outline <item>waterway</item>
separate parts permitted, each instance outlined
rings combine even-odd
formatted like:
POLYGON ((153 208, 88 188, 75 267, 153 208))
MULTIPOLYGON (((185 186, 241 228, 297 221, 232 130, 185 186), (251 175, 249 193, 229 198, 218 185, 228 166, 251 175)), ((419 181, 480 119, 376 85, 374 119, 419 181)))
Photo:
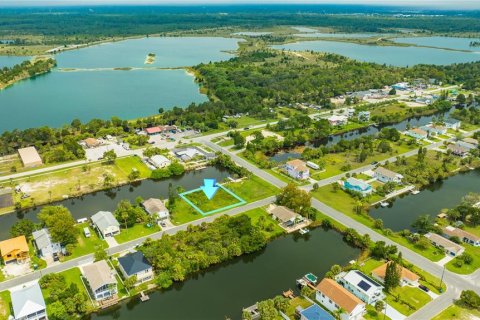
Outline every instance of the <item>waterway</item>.
POLYGON ((371 209, 369 214, 373 217, 382 219, 385 227, 397 231, 407 229, 411 229, 411 224, 418 216, 428 214, 434 218, 443 208, 453 208, 459 204, 463 196, 470 192, 480 192, 480 169, 458 174, 447 179, 430 185, 421 190, 419 194, 415 195, 407 194, 402 197, 397 198, 390 206, 384 208, 380 207, 371 209))
MULTIPOLYGON (((106 191, 101 191, 85 195, 81 197, 68 199, 52 204, 53 205, 62 205, 69 209, 75 219, 87 218, 99 211, 114 211, 121 200, 129 200, 133 203, 138 196, 147 199, 153 197, 163 199, 168 198, 168 193, 169 183, 172 183, 173 187, 181 186, 186 190, 197 188, 203 184, 203 179, 208 178, 213 178, 218 181, 222 181, 229 176, 228 172, 215 167, 208 167, 202 170, 188 172, 180 177, 176 177, 158 181, 150 180, 146 180, 133 184, 126 185, 106 191)), ((20 219, 27 218, 37 222, 36 216, 41 209, 41 207, 30 210, 8 214, 0 215, 0 240, 4 240, 10 238, 10 230, 12 225, 20 219)))
POLYGON ((296 51, 308 51, 327 52, 339 54, 359 61, 370 62, 395 66, 409 66, 417 64, 450 65, 448 64, 477 61, 480 60, 480 55, 475 52, 466 52, 420 47, 375 46, 373 45, 364 45, 346 42, 316 40, 314 41, 301 41, 293 43, 271 46, 276 49, 282 49, 296 51))
POLYGON ((326 273, 333 264, 345 264, 358 256, 359 250, 351 247, 342 241, 342 236, 334 231, 325 231, 320 228, 313 230, 306 236, 300 236, 296 234, 284 236, 273 241, 261 252, 237 258, 230 262, 215 266, 200 274, 180 284, 175 284, 170 290, 156 291, 150 294, 150 301, 141 304, 136 298, 113 309, 91 316, 91 320, 100 320, 115 319, 119 320, 136 319, 148 320, 152 319, 199 320, 225 319, 229 317, 236 320, 241 319, 241 309, 259 301, 271 298, 290 288, 294 290, 295 280, 309 272, 321 277, 326 273))
POLYGON ((5 67, 11 67, 17 64, 19 64, 23 62, 24 61, 29 60, 32 58, 28 56, 0 56, 0 69, 4 68, 5 67))
POLYGON ((433 36, 431 37, 411 37, 399 38, 391 39, 396 42, 401 43, 414 44, 414 45, 434 47, 441 48, 446 48, 456 50, 464 50, 480 52, 480 47, 474 47, 469 45, 473 41, 480 41, 480 38, 469 38, 451 37, 433 36))
POLYGON ((366 38, 383 36, 387 36, 390 34, 381 35, 383 34, 373 33, 328 33, 314 32, 310 32, 312 33, 308 33, 294 34, 294 36, 312 38, 344 38, 366 38))

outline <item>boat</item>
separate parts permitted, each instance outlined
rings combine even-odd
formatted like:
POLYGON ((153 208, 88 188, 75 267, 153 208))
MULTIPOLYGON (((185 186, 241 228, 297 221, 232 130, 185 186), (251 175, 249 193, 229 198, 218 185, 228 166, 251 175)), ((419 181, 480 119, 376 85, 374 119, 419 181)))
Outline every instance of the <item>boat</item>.
POLYGON ((318 280, 317 276, 313 275, 315 274, 309 273, 305 275, 304 278, 306 281, 314 285, 316 284, 318 280))
POLYGON ((299 228, 299 233, 303 235, 309 233, 309 229, 305 228, 301 228, 300 230, 299 228))
POLYGON ((301 278, 302 279, 297 279, 296 282, 298 288, 303 288, 301 287, 307 286, 307 281, 305 279, 301 278))
POLYGON ((421 192, 418 190, 413 190, 410 192, 414 195, 418 194, 419 193, 421 192))
POLYGON ((380 202, 381 207, 386 207, 390 204, 389 203, 385 201, 381 201, 383 202, 380 202))

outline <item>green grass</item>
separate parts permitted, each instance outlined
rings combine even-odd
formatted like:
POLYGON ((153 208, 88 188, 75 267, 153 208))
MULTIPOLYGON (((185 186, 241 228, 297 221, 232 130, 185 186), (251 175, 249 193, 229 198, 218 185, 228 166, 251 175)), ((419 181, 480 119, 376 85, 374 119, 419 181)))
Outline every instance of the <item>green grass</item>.
POLYGON ((11 303, 11 299, 10 292, 6 290, 7 291, 4 291, 0 292, 0 320, 7 320, 9 317, 11 313, 11 306, 10 308, 11 303))
POLYGON ((239 203, 239 200, 224 190, 219 188, 215 195, 212 199, 208 199, 202 190, 191 193, 183 195, 196 206, 205 213, 214 210, 220 209, 232 205, 239 203))
POLYGON ((39 270, 43 269, 47 267, 47 265, 46 261, 42 259, 37 256, 36 251, 32 242, 33 241, 28 241, 29 251, 29 253, 31 261, 32 269, 34 264, 35 265, 37 266, 37 270, 39 270))
POLYGON ((405 286, 403 287, 398 287, 391 291, 387 296, 386 301, 394 308, 398 311, 405 315, 410 315, 421 308, 433 299, 429 295, 418 288, 414 287, 405 286))
POLYGON ((470 254, 473 258, 473 260, 471 264, 467 264, 465 263, 460 267, 455 266, 455 262, 457 258, 456 258, 452 260, 446 264, 446 268, 450 271, 460 274, 469 274, 475 271, 480 268, 480 247, 475 247, 471 245, 464 243, 462 243, 462 245, 465 249, 465 253, 466 253, 470 254))
POLYGON ((367 320, 390 320, 390 318, 382 313, 383 312, 377 312, 374 307, 375 306, 369 305, 368 304, 366 308, 367 312, 364 315, 364 319, 367 320))
POLYGON ((88 221, 87 223, 79 224, 74 227, 78 229, 79 235, 77 238, 78 241, 71 255, 62 257, 60 261, 66 261, 85 255, 92 253, 96 251, 101 248, 107 248, 108 246, 106 242, 100 238, 97 234, 93 229, 89 227, 91 236, 90 238, 86 238, 83 232, 83 228, 88 227, 88 221))
POLYGON ((363 272, 367 275, 371 275, 371 272, 378 267, 384 264, 386 262, 382 260, 378 260, 374 258, 371 258, 365 261, 364 261, 360 268, 362 272, 363 272))
POLYGON ((149 178, 151 174, 151 170, 143 163, 139 157, 135 156, 130 156, 132 157, 127 157, 116 159, 115 163, 118 168, 127 176, 131 173, 133 168, 137 169, 140 174, 140 179, 149 178))
POLYGON ((480 318, 480 311, 478 310, 469 308, 455 304, 453 304, 439 314, 435 316, 432 320, 469 320, 476 319, 480 318))
POLYGON ((271 216, 267 213, 265 209, 261 208, 256 208, 251 210, 244 213, 246 215, 250 217, 253 225, 259 226, 266 237, 270 239, 278 236, 285 233, 285 232, 271 216))
POLYGON ((202 218, 203 216, 181 198, 177 198, 173 207, 170 211, 170 219, 172 223, 176 225, 180 225, 195 220, 202 218))
POLYGON ((287 309, 285 313, 290 319, 296 319, 295 316, 295 311, 298 306, 303 307, 301 308, 305 309, 312 305, 308 300, 301 296, 298 296, 288 301, 290 304, 287 309))
POLYGON ((244 200, 248 202, 251 202, 263 199, 270 196, 275 195, 279 192, 279 189, 262 179, 253 175, 245 179, 240 182, 230 182, 224 185, 227 188, 244 200))
POLYGON ((161 228, 157 225, 153 225, 155 226, 147 227, 145 224, 139 223, 127 229, 121 229, 121 230, 120 234, 114 237, 118 243, 122 243, 130 241, 135 239, 153 234, 153 233, 161 231, 161 228))
POLYGON ((218 143, 218 145, 224 147, 233 146, 234 144, 234 143, 233 139, 229 138, 231 139, 223 140, 222 142, 218 143))
POLYGON ((117 281, 117 285, 118 295, 120 298, 124 297, 129 296, 129 294, 127 290, 123 284, 121 280, 119 275, 117 273, 115 276, 117 281))

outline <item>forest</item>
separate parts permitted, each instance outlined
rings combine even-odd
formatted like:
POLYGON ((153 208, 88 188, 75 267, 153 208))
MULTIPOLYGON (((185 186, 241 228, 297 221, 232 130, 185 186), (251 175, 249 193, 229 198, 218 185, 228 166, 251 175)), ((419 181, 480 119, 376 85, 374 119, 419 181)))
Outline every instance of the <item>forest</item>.
POLYGON ((7 85, 15 81, 23 78, 32 77, 38 74, 47 72, 56 65, 56 60, 50 59, 39 59, 33 62, 27 60, 10 68, 6 67, 0 69, 0 88, 5 85, 7 85))

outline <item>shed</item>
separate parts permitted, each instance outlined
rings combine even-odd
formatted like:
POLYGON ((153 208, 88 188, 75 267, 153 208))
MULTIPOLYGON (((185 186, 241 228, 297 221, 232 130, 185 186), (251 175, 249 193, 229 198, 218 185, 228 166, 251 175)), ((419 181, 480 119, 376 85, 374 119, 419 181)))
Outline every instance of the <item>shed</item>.
POLYGON ((32 147, 29 147, 18 149, 18 152, 24 167, 34 167, 39 166, 43 164, 42 160, 39 154, 34 146, 30 146, 32 147))

